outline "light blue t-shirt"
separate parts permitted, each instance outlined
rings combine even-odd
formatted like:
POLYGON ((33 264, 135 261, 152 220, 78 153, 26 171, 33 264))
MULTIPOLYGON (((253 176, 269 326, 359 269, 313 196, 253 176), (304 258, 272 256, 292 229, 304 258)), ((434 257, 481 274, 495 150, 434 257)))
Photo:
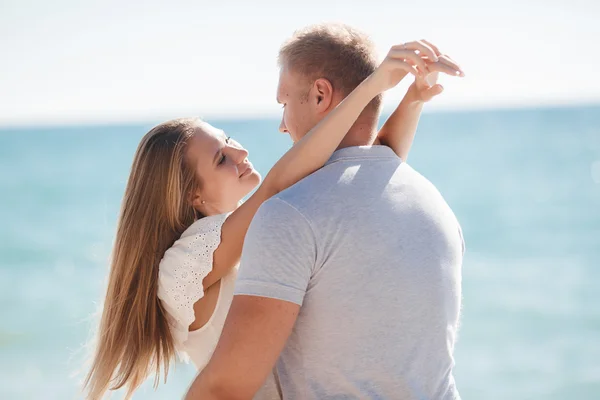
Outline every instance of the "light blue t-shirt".
POLYGON ((275 371, 284 399, 459 399, 452 372, 454 364, 453 353, 458 325, 461 300, 461 267, 464 248, 459 222, 436 188, 425 178, 399 159, 388 146, 346 148, 336 151, 326 166, 263 204, 252 222, 245 240, 235 294, 254 295, 292 302, 302 306, 292 333, 276 365, 275 371))

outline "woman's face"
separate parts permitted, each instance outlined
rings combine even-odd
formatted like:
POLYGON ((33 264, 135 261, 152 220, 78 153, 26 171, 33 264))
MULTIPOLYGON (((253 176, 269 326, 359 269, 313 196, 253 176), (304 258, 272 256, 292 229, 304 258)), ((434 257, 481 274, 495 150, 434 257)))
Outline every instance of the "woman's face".
POLYGON ((188 164, 195 172, 197 177, 201 183, 201 189, 193 195, 193 206, 207 216, 233 211, 238 205, 239 201, 256 187, 260 182, 261 177, 248 160, 248 152, 238 143, 229 137, 221 130, 216 129, 206 122, 201 122, 194 135, 188 142, 185 156, 188 164))

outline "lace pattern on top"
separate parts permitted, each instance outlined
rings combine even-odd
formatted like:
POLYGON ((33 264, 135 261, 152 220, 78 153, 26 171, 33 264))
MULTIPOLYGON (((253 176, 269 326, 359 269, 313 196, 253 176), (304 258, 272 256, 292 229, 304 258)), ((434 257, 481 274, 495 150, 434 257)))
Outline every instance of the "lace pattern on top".
POLYGON ((204 296, 202 281, 209 274, 213 267, 213 253, 219 245, 221 240, 221 227, 229 214, 221 214, 215 216, 205 217, 193 223, 165 253, 159 267, 158 296, 168 313, 168 318, 175 346, 183 360, 187 361, 188 357, 182 352, 183 344, 188 338, 190 325, 195 319, 194 304, 204 296))

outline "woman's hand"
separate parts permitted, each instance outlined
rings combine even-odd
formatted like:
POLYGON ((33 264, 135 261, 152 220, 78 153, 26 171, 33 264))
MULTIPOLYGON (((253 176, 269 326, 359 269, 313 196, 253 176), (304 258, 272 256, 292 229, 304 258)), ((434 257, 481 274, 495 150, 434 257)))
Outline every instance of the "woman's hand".
MULTIPOLYGON (((378 140, 374 143, 385 145, 391 148, 402 160, 406 161, 414 138, 421 112, 424 104, 443 91, 443 87, 436 82, 440 72, 455 76, 465 76, 460 67, 451 59, 447 56, 442 54, 435 45, 423 40, 406 45, 407 48, 418 48, 413 53, 419 56, 421 62, 415 61, 415 57, 411 55, 402 61, 410 65, 412 73, 416 75, 415 81, 410 87, 402 101, 384 124, 378 134, 378 140), (419 74, 423 66, 422 61, 425 65, 427 74, 419 74)), ((399 77, 394 77, 393 83, 399 77)), ((403 66, 406 71, 409 67, 403 66)))
POLYGON ((416 76, 414 83, 409 88, 408 93, 414 101, 428 102, 434 97, 442 93, 443 89, 442 85, 437 84, 439 73, 443 73, 452 76, 464 77, 464 73, 458 64, 448 56, 441 53, 439 49, 434 45, 426 41, 422 41, 435 53, 435 58, 431 58, 424 56, 420 58, 424 61, 429 74, 416 76))
POLYGON ((421 40, 393 46, 384 60, 368 79, 372 81, 379 93, 383 92, 395 86, 409 73, 413 74, 416 78, 414 90, 424 101, 428 101, 443 90, 440 85, 434 85, 437 80, 437 73, 441 72, 454 76, 465 76, 458 65, 448 57, 442 54, 436 46, 425 40, 421 40), (433 84, 428 84, 426 78, 433 79, 433 84))

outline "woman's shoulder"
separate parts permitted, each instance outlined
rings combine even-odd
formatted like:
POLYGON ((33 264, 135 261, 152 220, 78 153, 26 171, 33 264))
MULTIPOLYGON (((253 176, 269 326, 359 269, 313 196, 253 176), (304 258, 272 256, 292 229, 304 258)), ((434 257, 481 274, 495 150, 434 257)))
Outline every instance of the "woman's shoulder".
POLYGON ((206 262, 210 262, 209 268, 212 268, 212 255, 214 251, 220 243, 222 225, 230 214, 220 214, 202 218, 196 221, 185 230, 180 237, 165 253, 160 263, 160 271, 177 268, 184 264, 189 264, 193 260, 195 264, 206 262))
POLYGON ((182 234, 179 240, 175 242, 174 246, 182 239, 192 236, 205 233, 220 233, 220 229, 227 218, 231 213, 224 213, 222 214, 214 215, 201 218, 197 220, 188 227, 182 234))
POLYGON ((209 274, 213 267, 213 254, 220 243, 222 225, 229 214, 221 214, 203 218, 194 222, 165 253, 159 265, 158 288, 158 296, 167 312, 176 347, 180 348, 187 339, 189 326, 195 319, 193 305, 204 296, 203 279, 209 274))

